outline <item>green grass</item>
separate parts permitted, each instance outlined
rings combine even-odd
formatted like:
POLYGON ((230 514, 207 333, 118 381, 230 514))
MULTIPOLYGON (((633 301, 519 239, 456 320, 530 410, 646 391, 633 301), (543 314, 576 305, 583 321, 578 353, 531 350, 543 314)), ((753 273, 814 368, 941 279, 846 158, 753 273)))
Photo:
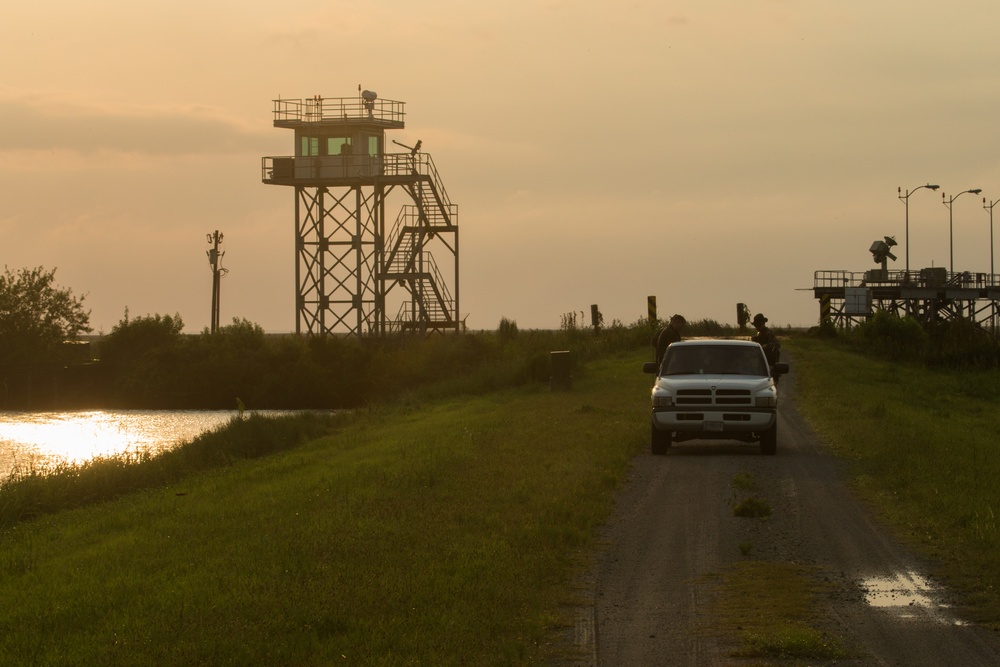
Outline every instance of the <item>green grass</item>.
POLYGON ((759 490, 759 485, 756 480, 751 474, 742 472, 735 475, 731 483, 734 489, 746 492, 755 492, 759 490))
POLYGON ((731 483, 734 493, 731 503, 734 512, 734 516, 748 518, 764 518, 770 516, 772 512, 771 504, 765 499, 755 494, 760 491, 757 481, 748 473, 737 473, 731 483), (745 496, 737 501, 735 491, 752 494, 745 496))
POLYGON ((807 338, 792 338, 785 347, 792 352, 798 379, 799 408, 835 452, 849 461, 854 486, 878 507, 881 514, 906 538, 937 564, 936 574, 965 596, 965 613, 980 622, 1000 629, 1000 497, 996 481, 1000 476, 1000 377, 996 371, 941 371, 910 365, 873 360, 833 343, 807 338))
POLYGON ((733 503, 733 508, 734 516, 748 518, 764 518, 771 515, 772 509, 770 503, 765 499, 755 496, 747 496, 741 500, 733 503))
MULTIPOLYGON (((0 536, 0 664, 152 664, 275 665, 539 664, 546 660, 544 644, 562 621, 556 610, 571 600, 578 555, 589 553, 631 457, 648 446, 648 377, 638 371, 648 349, 589 362, 574 370, 572 391, 551 392, 539 385, 430 402, 413 393, 404 403, 361 411, 319 439, 278 442, 286 451, 260 458, 255 445, 272 437, 227 431, 233 448, 209 446, 173 472, 134 486, 109 465, 87 477, 69 471, 51 487, 62 488, 63 504, 28 512, 36 519, 8 524, 0 536), (83 497, 98 504, 58 511, 83 497)), ((938 574, 964 592, 976 619, 1000 628, 1000 536, 995 518, 1000 500, 991 482, 1000 475, 1000 455, 994 447, 1000 433, 1000 374, 942 373, 870 360, 834 344, 805 338, 788 340, 799 385, 799 407, 835 452, 850 461, 855 484, 905 535, 942 565, 938 574)), ((720 575, 716 605, 720 620, 750 659, 825 660, 841 656, 843 650, 814 616, 817 577, 797 565, 746 559, 720 575)), ((757 482, 744 473, 732 479, 733 493, 753 497, 757 482)), ((0 504, 14 502, 13 487, 0 487, 0 504)), ((755 546, 743 541, 738 550, 749 558, 755 546)))
POLYGON ((543 643, 561 620, 553 610, 565 603, 578 555, 593 547, 596 526, 606 517, 629 460, 646 445, 648 379, 639 370, 648 350, 595 362, 575 373, 572 391, 553 392, 538 387, 362 412, 335 434, 273 456, 239 462, 121 498, 16 524, 0 536, 0 664, 367 665, 530 664, 544 661, 543 643))
POLYGON ((839 639, 815 627, 819 620, 814 612, 817 597, 823 593, 823 586, 815 575, 802 566, 791 563, 752 560, 738 562, 719 575, 712 603, 716 623, 738 642, 734 656, 745 658, 833 660, 848 657, 849 653, 839 639))

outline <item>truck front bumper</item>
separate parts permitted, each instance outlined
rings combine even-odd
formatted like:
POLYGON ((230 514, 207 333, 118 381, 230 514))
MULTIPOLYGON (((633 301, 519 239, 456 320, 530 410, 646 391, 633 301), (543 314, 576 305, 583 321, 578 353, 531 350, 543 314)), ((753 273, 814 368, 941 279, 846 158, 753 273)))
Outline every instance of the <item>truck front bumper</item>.
POLYGON ((689 408, 662 407, 652 409, 652 425, 659 430, 676 432, 682 434, 706 438, 716 437, 725 438, 737 434, 760 433, 771 428, 776 420, 776 408, 743 408, 736 410, 711 409, 707 410, 693 410, 689 408))

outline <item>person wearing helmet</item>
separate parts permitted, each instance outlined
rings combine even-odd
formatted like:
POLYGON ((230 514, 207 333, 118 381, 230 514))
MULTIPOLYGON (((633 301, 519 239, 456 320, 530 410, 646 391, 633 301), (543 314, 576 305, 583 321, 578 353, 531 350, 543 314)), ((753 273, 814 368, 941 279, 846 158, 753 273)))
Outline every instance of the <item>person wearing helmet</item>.
POLYGON ((758 332, 750 339, 761 345, 764 351, 769 365, 772 365, 778 362, 780 355, 780 343, 774 333, 766 325, 768 320, 761 312, 754 316, 752 322, 758 332))

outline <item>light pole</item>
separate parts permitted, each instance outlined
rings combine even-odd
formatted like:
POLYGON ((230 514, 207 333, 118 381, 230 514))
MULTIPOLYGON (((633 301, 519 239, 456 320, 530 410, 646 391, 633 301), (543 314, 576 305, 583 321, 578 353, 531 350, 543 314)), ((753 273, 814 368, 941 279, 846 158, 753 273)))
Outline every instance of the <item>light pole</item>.
POLYGON ((991 261, 990 286, 993 286, 994 266, 994 244, 993 221, 993 209, 996 204, 1000 202, 1000 200, 991 201, 987 204, 986 198, 983 198, 983 207, 988 211, 990 220, 990 239, 991 261))
POLYGON ((905 235, 906 251, 905 255, 906 259, 906 281, 909 282, 909 245, 908 222, 908 202, 909 196, 918 190, 924 188, 937 191, 939 185, 926 184, 910 190, 906 190, 906 195, 902 194, 901 186, 898 190, 898 198, 904 203, 905 211, 905 235))
POLYGON ((971 189, 958 193, 958 194, 946 199, 945 193, 942 193, 942 201, 949 209, 949 221, 950 243, 950 273, 954 274, 953 253, 953 224, 952 205, 955 200, 963 194, 967 193, 980 194, 982 190, 977 188, 978 189, 971 189))
MULTIPOLYGON (((994 287, 994 244, 993 221, 993 208, 1000 200, 991 201, 987 204, 986 198, 983 198, 983 207, 989 212, 990 222, 990 240, 991 262, 991 269, 988 287, 994 287)), ((997 305, 995 300, 991 299, 991 330, 996 336, 996 325, 997 305)))

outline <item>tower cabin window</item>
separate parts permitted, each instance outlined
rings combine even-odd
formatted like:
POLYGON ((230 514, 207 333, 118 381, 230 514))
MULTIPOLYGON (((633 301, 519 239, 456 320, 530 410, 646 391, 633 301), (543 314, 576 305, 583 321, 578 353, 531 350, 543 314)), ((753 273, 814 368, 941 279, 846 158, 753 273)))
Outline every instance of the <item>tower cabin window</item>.
POLYGON ((327 155, 352 155, 352 150, 351 139, 343 137, 329 137, 327 140, 327 155))
POLYGON ((323 156, 345 156, 353 154, 352 137, 344 137, 300 136, 300 155, 308 157, 323 156))
POLYGON ((318 137, 301 136, 301 156, 318 156, 320 143, 318 137))

